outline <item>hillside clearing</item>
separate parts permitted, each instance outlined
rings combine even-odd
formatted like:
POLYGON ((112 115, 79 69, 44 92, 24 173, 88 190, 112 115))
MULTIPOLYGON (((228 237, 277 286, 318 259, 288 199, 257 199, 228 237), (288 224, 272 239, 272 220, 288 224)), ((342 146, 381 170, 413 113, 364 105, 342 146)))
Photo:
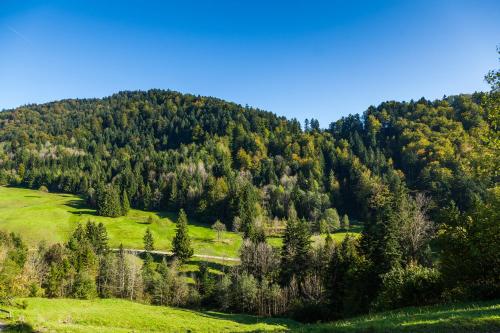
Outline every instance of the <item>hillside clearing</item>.
MULTIPOLYGON (((84 200, 79 196, 68 194, 47 193, 35 190, 0 186, 0 230, 19 233, 30 247, 35 247, 42 240, 50 243, 65 242, 78 223, 84 223, 88 221, 102 222, 108 231, 110 247, 117 248, 121 243, 125 248, 134 249, 143 249, 143 234, 149 226, 154 237, 156 249, 162 251, 171 251, 171 242, 175 234, 175 226, 176 214, 169 212, 150 212, 132 209, 126 216, 114 218, 97 216, 94 210, 87 207, 84 200), (148 217, 153 217, 153 223, 148 224, 148 217)), ((220 241, 215 232, 207 225, 190 218, 189 230, 195 254, 207 256, 238 258, 238 253, 242 240, 239 234, 232 232, 224 232, 220 241)), ((281 237, 268 237, 269 244, 277 247, 281 246, 281 237)), ((340 241, 344 238, 346 233, 340 232, 333 234, 335 240, 340 241)), ((360 232, 360 228, 354 228, 354 233, 360 232)), ((318 239, 322 236, 313 236, 313 241, 318 239)))

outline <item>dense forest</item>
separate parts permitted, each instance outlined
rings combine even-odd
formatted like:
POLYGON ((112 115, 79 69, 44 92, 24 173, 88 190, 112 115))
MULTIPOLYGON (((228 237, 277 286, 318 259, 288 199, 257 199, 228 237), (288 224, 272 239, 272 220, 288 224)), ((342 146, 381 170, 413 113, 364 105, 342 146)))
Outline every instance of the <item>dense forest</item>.
MULTIPOLYGON (((499 73, 494 71, 487 75, 492 92, 444 97, 434 101, 386 102, 368 109, 361 115, 350 115, 332 123, 325 129, 314 119, 305 121, 303 129, 299 121, 217 99, 160 90, 122 92, 103 99, 73 99, 37 105, 27 105, 0 113, 0 184, 82 194, 101 216, 124 215, 130 207, 148 210, 181 210, 211 225, 218 220, 228 229, 240 232, 246 240, 241 250, 241 265, 222 277, 212 277, 203 266, 197 279, 197 296, 175 275, 175 264, 154 263, 149 256, 139 269, 131 263, 126 264, 123 252, 110 254, 105 245, 105 231, 92 224, 77 229, 67 245, 39 250, 45 270, 37 281, 47 296, 87 297, 91 294, 145 299, 158 304, 188 305, 195 304, 267 315, 290 314, 309 320, 343 317, 371 310, 432 303, 452 299, 500 297, 500 190, 498 186, 500 165, 499 142, 499 73), (349 222, 364 225, 361 238, 348 237, 339 245, 328 236, 324 245, 312 247, 310 233, 327 233, 349 226, 349 222), (266 243, 266 236, 274 233, 283 234, 283 248, 278 251, 266 243)), ((2 235, 1 242, 10 249, 12 265, 22 270, 27 255, 20 239, 14 235, 2 235)), ((178 253, 186 253, 179 260, 192 255, 186 237, 180 230, 178 253)))

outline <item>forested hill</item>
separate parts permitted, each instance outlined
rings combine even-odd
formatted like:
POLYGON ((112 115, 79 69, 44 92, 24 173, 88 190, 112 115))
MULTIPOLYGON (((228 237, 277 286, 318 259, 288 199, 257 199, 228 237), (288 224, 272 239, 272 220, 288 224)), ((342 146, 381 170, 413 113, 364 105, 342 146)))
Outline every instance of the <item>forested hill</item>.
MULTIPOLYGON (((210 222, 219 219, 231 227, 236 223, 244 233, 253 233, 255 228, 285 221, 293 204, 298 216, 307 220, 315 227, 322 221, 331 221, 336 209, 340 215, 367 221, 397 193, 423 191, 440 207, 456 204, 459 209, 466 210, 486 195, 487 189, 493 187, 498 180, 498 157, 488 139, 494 129, 489 128, 487 94, 460 95, 434 101, 388 102, 370 108, 361 115, 348 116, 329 125, 328 129, 320 129, 317 120, 307 121, 303 130, 297 120, 288 120, 274 114, 213 98, 202 97, 161 90, 146 91, 122 92, 103 99, 72 99, 37 105, 28 105, 0 113, 0 183, 39 188, 45 185, 49 190, 84 194, 95 206, 104 205, 103 200, 150 210, 177 209, 181 208, 210 222)), ((105 215, 119 215, 121 210, 102 206, 100 212, 105 215)))

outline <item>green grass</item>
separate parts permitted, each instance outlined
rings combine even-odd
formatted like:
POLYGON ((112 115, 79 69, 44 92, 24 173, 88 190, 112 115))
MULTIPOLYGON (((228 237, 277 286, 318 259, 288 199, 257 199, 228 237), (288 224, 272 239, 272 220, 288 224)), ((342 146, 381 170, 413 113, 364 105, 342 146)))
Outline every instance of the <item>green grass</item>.
POLYGON ((422 333, 427 332, 459 333, 478 332, 500 332, 500 300, 487 302, 469 303, 423 307, 416 307, 406 308, 398 310, 357 317, 352 319, 323 324, 310 325, 301 327, 300 331, 309 332, 337 332, 341 333, 368 332, 385 332, 389 333, 404 332, 418 332, 422 333))
POLYGON ((112 299, 81 300, 28 298, 26 310, 16 307, 4 308, 12 312, 12 318, 8 318, 6 313, 0 315, 0 320, 7 324, 6 332, 15 331, 17 322, 25 322, 23 333, 32 330, 45 332, 193 332, 333 332, 353 333, 357 332, 386 333, 407 332, 441 332, 445 333, 492 332, 500 332, 500 300, 487 302, 469 303, 404 309, 358 317, 352 319, 322 324, 300 324, 292 320, 276 318, 262 318, 254 316, 222 313, 210 311, 196 311, 165 307, 145 305, 124 300, 112 299))
MULTIPOLYGON (((200 312, 167 307, 145 305, 124 300, 112 299, 99 299, 87 301, 83 300, 30 298, 26 309, 11 308, 13 315, 13 320, 1 319, 7 323, 21 319, 35 331, 50 332, 174 332, 237 332, 280 331, 299 325, 291 320, 283 319, 265 319, 253 316, 220 313, 216 312, 200 312)), ((11 329, 7 328, 7 332, 15 330, 13 325, 11 329)))
MULTIPOLYGON (((155 247, 159 250, 170 250, 172 240, 175 234, 175 226, 176 214, 168 212, 149 212, 132 209, 127 216, 112 218, 97 216, 94 210, 87 207, 84 200, 78 196, 67 194, 46 193, 34 190, 0 186, 0 230, 16 232, 21 235, 30 247, 35 247, 42 239, 49 243, 65 242, 78 223, 90 221, 101 222, 106 226, 110 239, 110 247, 118 247, 122 242, 124 247, 139 249, 143 248, 143 236, 147 227, 151 228, 155 241, 155 247), (154 216, 155 223, 146 224, 149 216, 154 216)), ((242 240, 239 234, 232 232, 224 232, 221 240, 217 240, 216 233, 208 226, 190 217, 189 222, 189 230, 195 254, 200 254, 216 256, 237 257, 242 240)), ((279 247, 282 241, 280 237, 269 237, 268 240, 271 245, 279 247)), ((333 234, 334 240, 341 241, 345 236, 345 231, 333 234)), ((313 240, 318 240, 323 236, 313 236, 313 240)), ((360 232, 359 228, 353 228, 353 232, 360 232)))
MULTIPOLYGON (((137 210, 131 210, 127 216, 112 218, 97 216, 94 210, 87 208, 83 199, 75 195, 47 193, 28 189, 5 187, 0 187, 0 229, 6 231, 12 231, 22 235, 23 239, 33 248, 39 241, 44 240, 50 243, 65 242, 78 223, 89 221, 102 222, 106 226, 110 239, 110 246, 117 247, 122 243, 127 248, 143 248, 143 242, 142 238, 147 227, 151 228, 155 241, 155 247, 159 250, 170 250, 172 240, 175 234, 175 225, 176 215, 168 212, 148 212, 137 210), (145 224, 149 216, 153 216, 156 221, 152 224, 145 224)), ((201 254, 219 256, 236 257, 241 244, 241 236, 232 232, 225 232, 221 240, 217 240, 216 233, 207 225, 201 224, 194 219, 190 219, 189 231, 194 249, 196 254, 201 254)))

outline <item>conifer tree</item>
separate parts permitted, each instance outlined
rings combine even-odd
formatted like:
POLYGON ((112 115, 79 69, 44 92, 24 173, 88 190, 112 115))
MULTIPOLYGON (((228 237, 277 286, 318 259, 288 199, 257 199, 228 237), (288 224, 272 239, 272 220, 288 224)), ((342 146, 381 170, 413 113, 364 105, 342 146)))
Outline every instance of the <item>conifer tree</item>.
POLYGON ((154 250, 154 240, 153 236, 149 227, 148 227, 145 232, 143 239, 144 243, 144 248, 146 252, 150 252, 154 250))
POLYGON ((187 225, 188 223, 186 214, 182 208, 179 213, 179 216, 177 221, 176 234, 173 240, 173 250, 174 254, 179 260, 184 262, 192 256, 194 251, 191 245, 190 237, 189 237, 187 225))
POLYGON ((101 216, 113 217, 117 217, 122 215, 122 206, 118 192, 112 184, 102 187, 100 187, 97 196, 97 214, 101 216))
POLYGON ((122 196, 121 204, 122 210, 122 215, 127 215, 127 214, 130 209, 130 203, 128 198, 127 191, 124 190, 122 196))
POLYGON ((295 209, 292 204, 289 214, 292 218, 288 220, 283 239, 281 266, 281 279, 283 284, 287 284, 292 278, 294 276, 300 280, 307 272, 309 264, 309 259, 311 247, 310 232, 306 221, 297 219, 296 217, 295 209))
POLYGON ((108 240, 109 239, 106 228, 102 222, 100 222, 97 227, 97 236, 96 249, 96 253, 99 255, 103 255, 107 253, 109 251, 108 240))

